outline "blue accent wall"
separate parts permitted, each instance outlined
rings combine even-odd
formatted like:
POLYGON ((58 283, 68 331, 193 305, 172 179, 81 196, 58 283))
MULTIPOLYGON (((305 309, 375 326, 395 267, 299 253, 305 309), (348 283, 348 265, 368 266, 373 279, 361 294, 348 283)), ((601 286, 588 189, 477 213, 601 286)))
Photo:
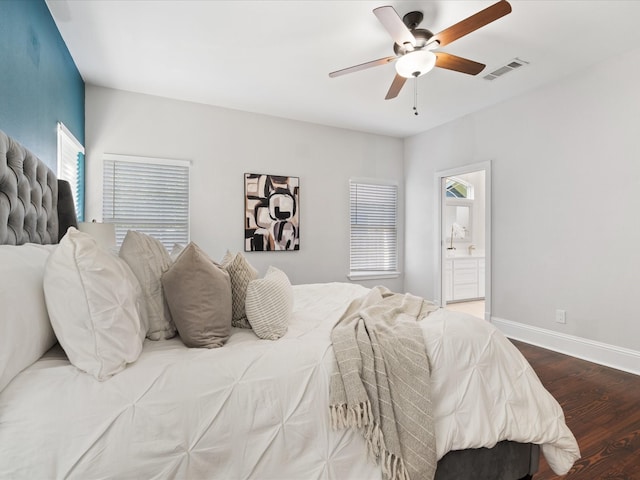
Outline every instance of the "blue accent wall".
POLYGON ((84 146, 85 133, 84 92, 84 82, 61 36, 44 0, 0 0, 0 129, 32 151, 56 172, 57 122, 61 121, 84 146))

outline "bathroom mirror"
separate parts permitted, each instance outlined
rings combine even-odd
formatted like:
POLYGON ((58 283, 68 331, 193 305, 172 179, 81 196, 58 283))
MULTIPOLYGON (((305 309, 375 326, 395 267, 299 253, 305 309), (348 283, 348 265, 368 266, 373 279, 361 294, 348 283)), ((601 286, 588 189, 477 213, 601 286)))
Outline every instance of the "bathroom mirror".
POLYGON ((472 204, 467 201, 463 203, 460 201, 448 201, 446 207, 446 220, 445 227, 446 241, 450 243, 453 232, 453 243, 460 242, 472 242, 472 204))

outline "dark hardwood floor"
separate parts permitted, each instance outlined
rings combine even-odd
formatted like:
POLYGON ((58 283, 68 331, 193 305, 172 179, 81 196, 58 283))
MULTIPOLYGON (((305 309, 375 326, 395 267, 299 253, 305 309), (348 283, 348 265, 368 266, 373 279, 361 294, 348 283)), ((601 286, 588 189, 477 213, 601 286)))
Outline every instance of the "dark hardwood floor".
POLYGON ((533 480, 548 480, 562 478, 569 480, 640 480, 640 377, 520 342, 512 341, 529 362, 546 388, 557 400, 563 408, 567 424, 575 435, 581 450, 582 458, 578 460, 566 477, 559 477, 550 470, 545 460, 541 459, 539 472, 533 476, 533 480))

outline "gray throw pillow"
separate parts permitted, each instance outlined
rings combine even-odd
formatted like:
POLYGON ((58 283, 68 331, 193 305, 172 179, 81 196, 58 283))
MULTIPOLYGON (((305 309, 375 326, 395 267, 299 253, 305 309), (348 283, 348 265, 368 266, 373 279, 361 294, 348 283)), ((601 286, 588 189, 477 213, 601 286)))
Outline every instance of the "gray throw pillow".
POLYGON ((194 242, 188 244, 168 270, 162 275, 162 284, 172 317, 182 341, 189 347, 198 347, 213 348, 223 346, 230 336, 232 309, 231 282, 228 274, 214 263, 194 242))

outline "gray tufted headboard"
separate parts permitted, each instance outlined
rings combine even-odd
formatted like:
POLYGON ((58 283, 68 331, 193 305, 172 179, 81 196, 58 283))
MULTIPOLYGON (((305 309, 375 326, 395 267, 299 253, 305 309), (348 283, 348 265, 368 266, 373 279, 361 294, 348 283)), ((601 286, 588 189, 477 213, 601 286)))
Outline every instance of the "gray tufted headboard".
POLYGON ((69 191, 68 183, 58 180, 53 172, 31 152, 0 130, 0 244, 19 245, 26 243, 51 244, 59 241, 59 231, 66 232, 67 227, 76 223, 72 199, 69 207, 69 191), (63 216, 65 223, 60 230, 59 213, 59 181, 64 195, 60 206, 64 208, 63 216))

